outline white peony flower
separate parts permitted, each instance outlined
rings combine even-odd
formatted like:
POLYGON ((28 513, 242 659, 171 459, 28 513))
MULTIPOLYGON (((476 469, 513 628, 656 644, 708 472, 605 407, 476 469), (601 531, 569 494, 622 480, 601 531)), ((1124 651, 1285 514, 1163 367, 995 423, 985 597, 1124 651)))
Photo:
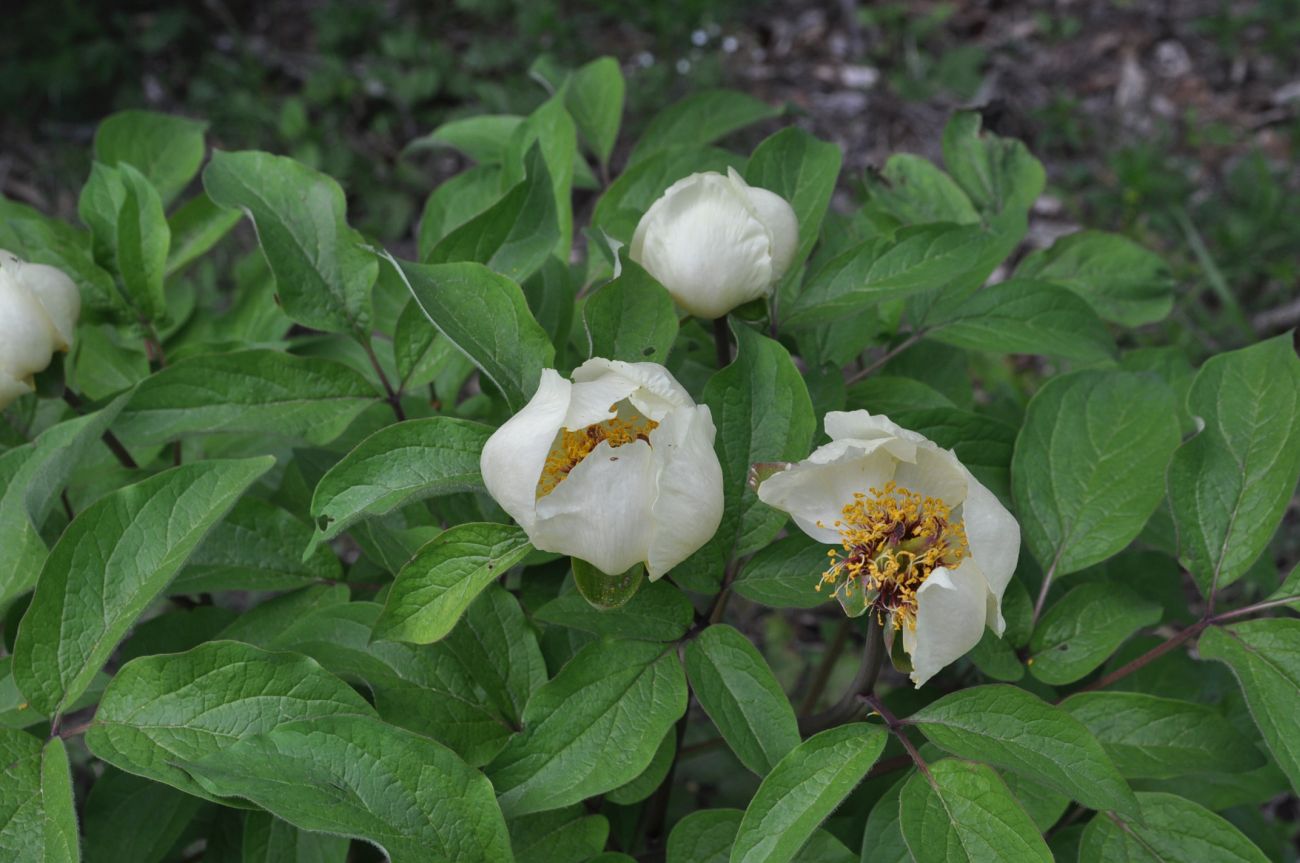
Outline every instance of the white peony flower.
POLYGON ((536 548, 582 559, 608 574, 619 574, 642 562, 654 581, 709 540, 719 525, 723 509, 722 472, 713 447, 715 429, 708 406, 696 405, 686 391, 661 365, 592 358, 574 371, 571 383, 551 368, 543 371, 537 392, 529 403, 490 437, 481 456, 481 472, 490 495, 519 523, 536 548))
POLYGON ((704 318, 719 318, 737 306, 766 295, 792 263, 799 242, 797 217, 788 202, 769 190, 749 186, 733 168, 724 176, 715 172, 693 174, 673 184, 645 213, 634 234, 628 254, 667 289, 685 311, 704 318))
POLYGON ((32 375, 47 368, 55 350, 67 350, 72 342, 80 309, 80 296, 76 285, 60 270, 46 265, 26 263, 10 252, 0 250, 0 410, 20 396, 33 391, 32 375))
POLYGON ((911 679, 917 687, 977 645, 986 626, 1000 637, 1005 627, 1000 608, 1002 595, 1015 569, 1021 541, 1018 523, 986 487, 979 483, 951 452, 881 416, 862 411, 827 413, 824 426, 832 440, 803 461, 765 479, 758 488, 759 499, 790 514, 801 529, 815 540, 841 547, 830 551, 831 562, 818 585, 834 585, 836 596, 850 613, 874 612, 884 623, 888 641, 898 631, 912 665, 911 679))

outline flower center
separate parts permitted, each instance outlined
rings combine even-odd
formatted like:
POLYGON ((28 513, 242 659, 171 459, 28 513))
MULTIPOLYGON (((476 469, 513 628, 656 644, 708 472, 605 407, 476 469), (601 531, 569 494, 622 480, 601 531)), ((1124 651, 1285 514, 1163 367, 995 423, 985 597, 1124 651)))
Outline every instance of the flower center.
POLYGON ((611 447, 618 447, 640 440, 649 442, 649 434, 659 426, 657 422, 642 415, 624 402, 610 407, 611 412, 617 410, 620 416, 576 430, 563 429, 557 434, 538 481, 536 495, 539 499, 553 491, 569 474, 580 463, 602 442, 608 442, 611 447))
POLYGON ((920 495, 891 481, 882 489, 871 488, 869 494, 858 493, 842 510, 842 517, 833 524, 842 536, 842 550, 831 548, 828 553, 831 563, 821 577, 817 591, 825 584, 837 584, 836 593, 848 598, 858 588, 868 593, 866 605, 881 618, 889 614, 896 630, 906 621, 911 628, 915 626, 916 592, 933 571, 940 567, 955 567, 968 553, 964 525, 951 517, 950 508, 939 499, 920 495))

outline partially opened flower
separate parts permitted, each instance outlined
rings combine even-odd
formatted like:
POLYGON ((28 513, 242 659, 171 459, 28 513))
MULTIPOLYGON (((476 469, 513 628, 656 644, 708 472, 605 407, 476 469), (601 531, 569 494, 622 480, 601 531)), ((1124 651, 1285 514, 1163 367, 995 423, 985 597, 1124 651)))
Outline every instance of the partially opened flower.
POLYGON ((609 574, 619 574, 643 562, 652 581, 680 563, 711 538, 720 523, 723 506, 721 469, 713 447, 715 429, 708 406, 696 405, 683 387, 660 365, 593 358, 574 371, 571 383, 551 368, 543 371, 538 390, 530 402, 490 437, 481 456, 481 470, 489 493, 523 528, 536 548, 578 558, 609 574))
POLYGON ((986 626, 1001 636, 1005 626, 1000 609, 1002 595, 1015 569, 1021 536, 1017 522, 990 491, 971 475, 953 453, 883 417, 859 411, 827 413, 824 426, 832 440, 806 459, 761 481, 758 498, 790 514, 805 534, 833 546, 817 589, 831 589, 850 614, 874 613, 884 625, 887 640, 900 633, 903 648, 911 660, 911 679, 917 687, 978 644, 986 626))
POLYGON ((46 265, 26 263, 10 252, 0 250, 0 408, 4 408, 20 396, 33 391, 33 375, 47 368, 55 350, 69 350, 80 311, 80 296, 76 285, 60 270, 46 265))
POLYGON ((636 228, 628 254, 667 289, 679 305, 689 313, 706 318, 719 318, 738 305, 765 296, 791 265, 798 245, 798 222, 790 203, 769 190, 749 186, 733 168, 725 176, 715 172, 695 173, 675 183, 649 208, 636 228))

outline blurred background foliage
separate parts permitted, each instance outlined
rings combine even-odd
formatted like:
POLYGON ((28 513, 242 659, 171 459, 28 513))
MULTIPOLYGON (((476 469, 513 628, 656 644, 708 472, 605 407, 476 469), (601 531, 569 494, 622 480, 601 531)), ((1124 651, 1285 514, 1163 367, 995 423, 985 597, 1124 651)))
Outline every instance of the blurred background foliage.
MULTIPOLYGON (((1048 168, 1049 190, 1035 210, 1030 242, 1041 246, 1082 224, 1121 231, 1165 254, 1179 278, 1181 301, 1162 337, 1181 342, 1194 357, 1244 344, 1300 323, 1300 0, 1069 0, 914 2, 687 0, 629 3, 612 0, 276 0, 204 0, 170 4, 155 0, 18 0, 0 36, 0 194, 75 219, 75 195, 89 170, 90 139, 99 120, 116 109, 142 107, 204 118, 214 147, 282 152, 334 175, 348 191, 355 224, 396 249, 413 242, 420 204, 430 190, 467 164, 451 151, 406 151, 407 144, 448 119, 478 113, 527 113, 547 95, 538 81, 547 67, 572 67, 604 53, 618 58, 629 81, 624 141, 631 141, 658 108, 694 90, 726 85, 790 107, 799 125, 842 146, 847 156, 839 209, 847 211, 889 153, 901 150, 936 157, 942 123, 955 107, 979 107, 990 130, 1023 139, 1048 168)), ((589 206, 599 190, 588 190, 576 203, 589 206)))

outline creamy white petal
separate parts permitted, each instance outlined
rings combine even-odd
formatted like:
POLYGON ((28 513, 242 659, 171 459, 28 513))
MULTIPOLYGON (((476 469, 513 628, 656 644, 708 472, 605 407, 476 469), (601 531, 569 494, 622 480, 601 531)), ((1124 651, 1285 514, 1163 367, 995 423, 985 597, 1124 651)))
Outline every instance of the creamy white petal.
POLYGON ((1020 528, 1018 522, 1003 506, 996 496, 967 471, 968 494, 963 506, 964 525, 972 559, 977 562, 984 574, 990 590, 988 624, 1000 637, 1005 626, 1000 611, 1000 603, 1005 590, 1013 575, 1017 564, 1020 547, 1020 528))
POLYGON ((867 440, 882 437, 895 437, 915 443, 926 442, 926 438, 918 433, 901 427, 882 414, 872 415, 866 410, 834 411, 825 414, 824 425, 827 434, 832 440, 847 439, 860 439, 867 440))
POLYGON ((661 365, 647 362, 633 363, 602 358, 591 358, 574 371, 572 378, 578 384, 598 380, 610 375, 632 382, 636 385, 627 397, 643 415, 658 422, 672 409, 694 406, 694 402, 687 390, 661 365))
POLYGON ((749 200, 758 218, 767 228, 771 237, 771 248, 773 279, 779 279, 789 270, 799 246, 799 227, 796 215, 790 204, 783 198, 769 190, 758 187, 746 187, 749 200))
POLYGON ((707 405, 673 412, 649 436, 655 459, 658 489, 652 508, 653 532, 647 561, 649 578, 655 580, 688 557, 712 538, 720 524, 724 506, 721 469, 713 447, 716 431, 707 405))
POLYGON ((33 391, 31 387, 24 381, 13 377, 0 368, 0 410, 4 409, 19 397, 33 391))
POLYGON ((768 478, 759 486, 758 496, 764 503, 789 513, 799 527, 812 538, 822 543, 839 544, 840 536, 833 523, 842 516, 843 507, 853 501, 855 493, 867 493, 871 487, 880 488, 893 477, 898 461, 882 441, 856 443, 845 447, 836 459, 822 463, 806 460, 768 478))
POLYGON ((969 558, 954 571, 942 567, 932 572, 917 592, 916 630, 912 634, 904 627, 905 647, 909 652, 913 667, 911 679, 918 688, 939 671, 974 648, 982 637, 985 626, 988 585, 978 567, 969 558))
POLYGON ((622 401, 638 388, 636 382, 618 374, 608 373, 589 381, 574 382, 571 389, 569 406, 563 421, 563 428, 577 430, 613 418, 617 413, 617 403, 622 401))
POLYGON ((481 471, 489 493, 505 511, 530 533, 535 522, 536 487, 553 442, 568 409, 572 385, 551 368, 542 372, 537 392, 524 408, 494 432, 485 445, 480 460, 481 471))
POLYGON ((62 271, 54 267, 41 264, 24 263, 19 271, 19 278, 42 306, 55 332, 55 348, 67 351, 74 339, 77 321, 81 311, 81 297, 76 284, 62 271))
POLYGON ((954 509, 962 504, 967 494, 967 473, 953 454, 927 443, 916 446, 914 463, 901 462, 893 478, 898 485, 919 494, 940 499, 950 508, 954 509))
POLYGON ((44 369, 49 365, 55 346, 57 335, 42 306, 18 278, 13 266, 0 267, 0 369, 16 379, 21 379, 44 369))
POLYGON ((718 318, 740 304, 765 295, 773 281, 770 231, 753 214, 748 199, 739 194, 727 178, 711 173, 693 175, 673 185, 645 214, 634 236, 630 255, 667 289, 681 307, 692 314, 709 318, 718 318))
POLYGON ((603 441, 570 472, 567 478, 536 503, 537 520, 528 534, 537 548, 582 559, 608 574, 618 574, 648 558, 653 529, 651 510, 655 489, 655 457, 649 444, 640 440, 616 448, 603 441))

